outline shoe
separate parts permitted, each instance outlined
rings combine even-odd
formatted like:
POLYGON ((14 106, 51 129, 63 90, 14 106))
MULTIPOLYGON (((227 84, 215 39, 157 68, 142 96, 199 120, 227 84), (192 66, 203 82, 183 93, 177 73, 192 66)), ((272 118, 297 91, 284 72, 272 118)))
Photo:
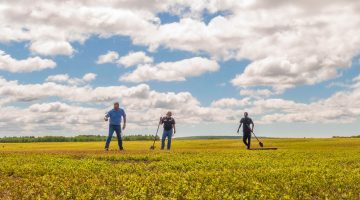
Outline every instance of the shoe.
POLYGON ((109 148, 105 148, 105 151, 109 151, 109 148))
POLYGON ((119 150, 122 151, 125 149, 122 147, 120 147, 119 150))

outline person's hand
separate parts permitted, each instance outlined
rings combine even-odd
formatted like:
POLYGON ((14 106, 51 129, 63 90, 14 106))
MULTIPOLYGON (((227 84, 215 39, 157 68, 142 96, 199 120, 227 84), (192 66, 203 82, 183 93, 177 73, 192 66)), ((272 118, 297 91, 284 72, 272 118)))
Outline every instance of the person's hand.
POLYGON ((239 134, 239 130, 237 130, 238 135, 239 134))
POLYGON ((104 117, 104 121, 108 121, 108 118, 106 117, 104 117))
POLYGON ((126 127, 126 124, 124 124, 122 128, 124 131, 126 127))

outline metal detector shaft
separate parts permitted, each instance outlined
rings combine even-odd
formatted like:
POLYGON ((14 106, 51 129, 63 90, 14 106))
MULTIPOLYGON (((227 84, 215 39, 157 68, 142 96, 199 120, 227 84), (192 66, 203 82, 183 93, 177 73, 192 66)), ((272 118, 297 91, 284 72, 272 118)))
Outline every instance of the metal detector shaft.
POLYGON ((250 125, 245 124, 253 134, 255 138, 256 138, 259 143, 260 143, 259 139, 257 137, 250 127, 248 126, 250 125))
POLYGON ((259 140, 253 131, 251 131, 256 139, 257 139, 258 142, 261 142, 259 140))
POLYGON ((155 144, 156 139, 159 129, 160 125, 160 121, 158 125, 158 126, 155 137, 154 138, 153 145, 152 146, 156 145, 155 144))

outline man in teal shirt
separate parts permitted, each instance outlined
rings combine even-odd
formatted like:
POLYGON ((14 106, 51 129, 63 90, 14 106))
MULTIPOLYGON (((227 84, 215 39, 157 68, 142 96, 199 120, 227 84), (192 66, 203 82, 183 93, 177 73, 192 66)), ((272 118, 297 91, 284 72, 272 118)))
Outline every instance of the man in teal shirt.
POLYGON ((104 120, 107 121, 108 121, 110 117, 109 126, 109 133, 105 146, 105 150, 108 151, 111 139, 115 130, 117 136, 118 142, 119 150, 123 150, 121 132, 121 124, 122 118, 124 122, 123 125, 122 130, 124 130, 126 126, 126 115, 124 110, 119 107, 119 103, 117 102, 114 103, 114 108, 108 112, 105 116, 104 120))

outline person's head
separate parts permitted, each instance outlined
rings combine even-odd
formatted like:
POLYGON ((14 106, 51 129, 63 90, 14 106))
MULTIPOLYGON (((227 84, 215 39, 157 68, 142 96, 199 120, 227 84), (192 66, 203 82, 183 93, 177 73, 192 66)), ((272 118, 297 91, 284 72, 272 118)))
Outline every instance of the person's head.
POLYGON ((244 117, 248 117, 248 112, 244 112, 244 117))
POLYGON ((168 111, 166 115, 167 117, 171 117, 172 116, 172 112, 170 111, 168 111))
POLYGON ((114 109, 117 110, 119 109, 119 104, 120 103, 116 102, 114 104, 114 109))

